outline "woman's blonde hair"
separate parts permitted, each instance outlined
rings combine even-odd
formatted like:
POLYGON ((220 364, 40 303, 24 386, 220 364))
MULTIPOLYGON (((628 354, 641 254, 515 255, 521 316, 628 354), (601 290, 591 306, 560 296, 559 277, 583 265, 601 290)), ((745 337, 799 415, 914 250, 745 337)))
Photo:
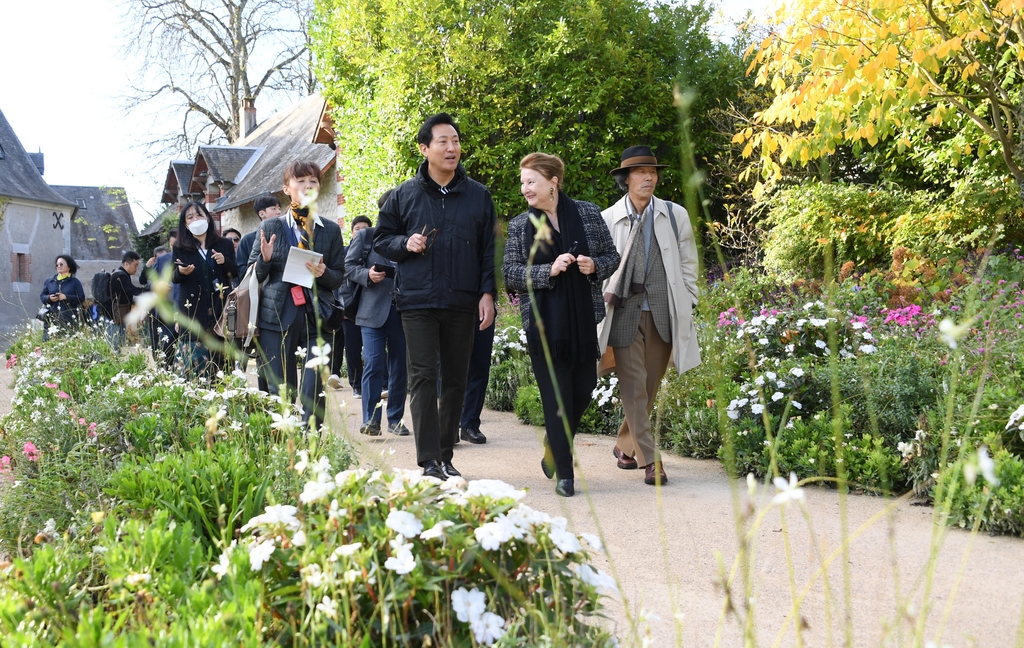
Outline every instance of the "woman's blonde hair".
POLYGON ((526 155, 522 160, 520 164, 520 169, 530 169, 539 173, 549 181, 556 177, 558 178, 557 186, 560 190, 563 188, 565 167, 563 160, 559 156, 538 152, 526 155))

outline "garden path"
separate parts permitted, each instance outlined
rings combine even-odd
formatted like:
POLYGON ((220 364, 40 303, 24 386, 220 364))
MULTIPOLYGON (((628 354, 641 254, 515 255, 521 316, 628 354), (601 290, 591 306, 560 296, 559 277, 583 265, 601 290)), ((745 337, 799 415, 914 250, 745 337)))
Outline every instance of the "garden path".
MULTIPOLYGON (((539 469, 541 429, 520 424, 513 414, 484 410, 481 429, 489 437, 486 445, 457 444, 454 463, 467 479, 495 478, 529 490, 524 502, 535 508, 567 517, 576 532, 602 532, 607 552, 596 564, 617 577, 627 605, 609 600, 609 622, 624 646, 649 636, 651 646, 713 646, 720 633, 722 646, 744 645, 736 614, 724 616, 717 555, 730 570, 738 548, 733 501, 749 502, 744 483, 735 495, 721 463, 665 456, 668 483, 660 493, 642 483, 642 472, 617 470, 612 454, 613 438, 584 435, 577 438, 577 496, 568 500, 558 497, 539 469), (640 615, 637 635, 630 629, 640 615)), ((913 645, 911 628, 922 605, 926 565, 933 533, 933 508, 856 494, 847 498, 848 528, 854 531, 873 516, 879 518, 852 542, 848 555, 850 591, 845 597, 841 559, 834 561, 828 573, 831 590, 831 623, 826 622, 825 590, 819 579, 810 590, 802 606, 804 646, 844 645, 842 618, 851 615, 854 646, 913 645), (912 607, 907 614, 896 613, 897 591, 901 601, 912 591, 912 607), (879 513, 892 504, 891 514, 879 513)), ((1016 538, 975 535, 956 529, 938 529, 945 533, 929 595, 925 642, 938 638, 949 601, 953 603, 937 646, 1016 646, 1024 599, 1024 542, 1016 538)), ((777 507, 767 514, 757 534, 753 592, 757 646, 799 646, 791 623, 779 635, 792 602, 782 522, 777 507)), ((795 587, 800 592, 818 569, 811 540, 816 534, 821 551, 829 554, 840 545, 840 499, 835 489, 806 488, 807 511, 815 534, 795 507, 786 516, 795 587)), ((359 404, 347 389, 331 394, 344 432, 360 446, 364 460, 384 466, 416 468, 413 438, 387 435, 373 439, 358 434, 359 404)), ((759 511, 769 504, 775 490, 773 486, 756 497, 759 511)), ((735 606, 742 607, 742 586, 732 587, 735 606)))

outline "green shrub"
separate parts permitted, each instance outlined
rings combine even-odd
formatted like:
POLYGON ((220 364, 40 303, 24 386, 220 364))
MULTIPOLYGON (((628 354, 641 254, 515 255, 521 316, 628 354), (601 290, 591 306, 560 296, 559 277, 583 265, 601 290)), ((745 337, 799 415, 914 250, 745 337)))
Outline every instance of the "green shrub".
POLYGON ((992 459, 995 465, 994 472, 1000 483, 994 486, 979 476, 973 485, 967 483, 963 477, 961 462, 952 463, 942 471, 938 481, 943 491, 948 493, 952 488, 950 512, 950 522, 962 528, 969 528, 978 520, 980 531, 1024 535, 1024 459, 1005 450, 995 451, 992 459))
POLYGON ((544 426, 544 419, 543 408, 538 387, 534 384, 520 385, 515 403, 515 413, 519 421, 527 425, 544 426))

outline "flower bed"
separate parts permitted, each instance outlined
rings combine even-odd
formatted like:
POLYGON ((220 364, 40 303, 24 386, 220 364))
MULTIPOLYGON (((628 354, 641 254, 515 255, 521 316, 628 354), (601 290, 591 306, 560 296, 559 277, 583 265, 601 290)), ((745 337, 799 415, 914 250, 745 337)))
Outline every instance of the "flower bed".
POLYGON ((128 644, 251 645, 274 643, 361 645, 535 645, 546 636, 552 645, 607 645, 611 639, 595 621, 600 611, 600 591, 614 591, 615 582, 589 565, 589 552, 601 549, 600 539, 567 531, 565 518, 553 518, 518 502, 524 493, 500 482, 450 480, 444 484, 415 472, 350 469, 351 451, 338 435, 304 436, 294 412, 246 385, 246 376, 224 376, 205 387, 151 368, 139 351, 114 358, 104 340, 83 334, 37 346, 27 339, 13 346, 7 362, 16 373, 16 407, 0 424, 0 629, 6 645, 83 644, 101 636, 128 644))

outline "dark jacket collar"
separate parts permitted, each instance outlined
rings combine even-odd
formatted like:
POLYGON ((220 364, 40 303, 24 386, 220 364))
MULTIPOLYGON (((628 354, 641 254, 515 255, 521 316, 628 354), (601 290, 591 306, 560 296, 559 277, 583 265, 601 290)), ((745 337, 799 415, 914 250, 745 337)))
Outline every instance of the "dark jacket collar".
MULTIPOLYGON (((428 163, 425 159, 420 165, 417 171, 417 177, 425 189, 430 192, 439 196, 443 195, 441 191, 441 186, 432 179, 427 171, 428 167, 428 163)), ((462 182, 467 176, 464 168, 460 163, 457 167, 455 174, 452 180, 447 186, 447 193, 458 191, 462 182)))

